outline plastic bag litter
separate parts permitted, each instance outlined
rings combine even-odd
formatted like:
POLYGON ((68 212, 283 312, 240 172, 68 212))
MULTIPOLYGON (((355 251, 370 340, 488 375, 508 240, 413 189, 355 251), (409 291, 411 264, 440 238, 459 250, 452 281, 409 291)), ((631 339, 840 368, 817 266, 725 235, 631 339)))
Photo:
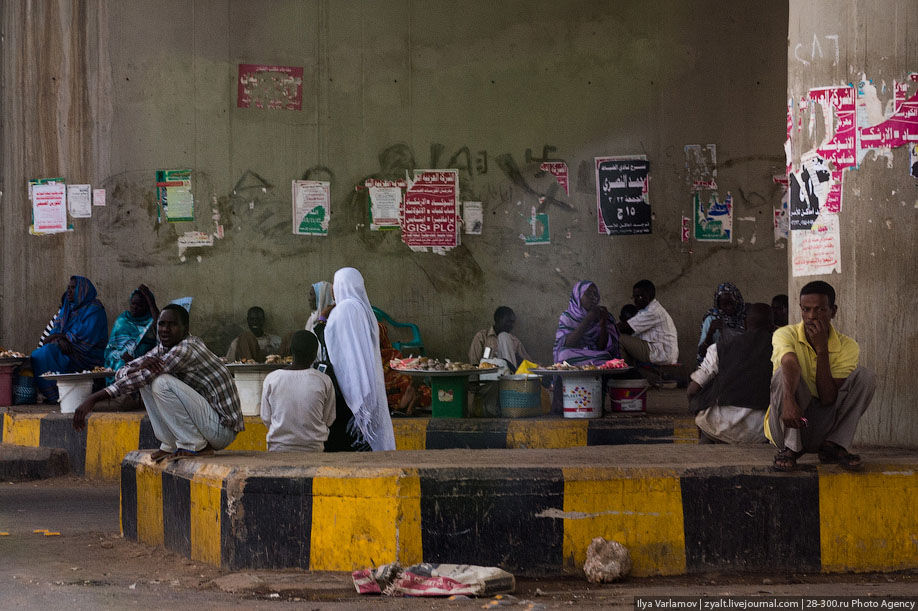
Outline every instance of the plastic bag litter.
POLYGON ((512 592, 515 587, 515 580, 513 575, 499 568, 468 565, 422 563, 403 568, 397 563, 391 563, 376 568, 353 571, 352 578, 357 592, 361 594, 384 594, 390 596, 450 596, 454 595, 483 596, 512 592))

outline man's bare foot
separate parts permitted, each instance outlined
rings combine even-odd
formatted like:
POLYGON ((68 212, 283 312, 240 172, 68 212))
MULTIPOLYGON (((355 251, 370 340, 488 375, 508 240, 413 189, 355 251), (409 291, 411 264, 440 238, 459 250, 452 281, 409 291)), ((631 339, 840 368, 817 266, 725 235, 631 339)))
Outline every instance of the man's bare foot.
POLYGON ((153 462, 160 462, 170 456, 172 453, 160 449, 153 452, 150 457, 153 462))

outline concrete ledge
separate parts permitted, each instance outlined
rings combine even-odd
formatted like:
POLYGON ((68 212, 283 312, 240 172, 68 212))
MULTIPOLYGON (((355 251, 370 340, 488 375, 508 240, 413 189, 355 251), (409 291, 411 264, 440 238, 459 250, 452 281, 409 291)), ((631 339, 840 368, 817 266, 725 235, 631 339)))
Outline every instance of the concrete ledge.
POLYGON ((397 561, 408 564, 422 561, 497 565, 523 577, 580 572, 590 540, 597 535, 615 539, 630 547, 636 576, 685 574, 713 570, 831 572, 918 569, 918 453, 876 450, 865 452, 866 470, 855 475, 805 458, 800 471, 784 475, 769 470, 773 450, 767 447, 646 445, 542 450, 457 450, 336 455, 280 453, 228 452, 206 459, 187 459, 163 466, 151 463, 148 452, 131 452, 123 463, 121 473, 123 536, 165 548, 230 570, 294 568, 340 571, 397 561))
POLYGON ((0 481, 24 481, 50 478, 68 474, 70 472, 68 455, 64 450, 57 448, 42 448, 22 446, 0 443, 0 481))
MULTIPOLYGON (((398 450, 451 449, 498 449, 515 448, 548 449, 599 445, 697 443, 697 430, 692 419, 663 416, 624 415, 610 418, 584 420, 549 418, 523 419, 456 419, 396 418, 393 422, 398 450)), ((21 412, 0 408, 0 442, 35 447, 64 448, 68 453, 72 473, 95 479, 118 481, 122 460, 128 452, 139 449, 154 449, 159 447, 144 411, 92 413, 83 432, 73 431, 71 415, 57 413, 21 412)), ((227 449, 232 450, 266 451, 266 428, 258 417, 246 417, 246 428, 227 449)))

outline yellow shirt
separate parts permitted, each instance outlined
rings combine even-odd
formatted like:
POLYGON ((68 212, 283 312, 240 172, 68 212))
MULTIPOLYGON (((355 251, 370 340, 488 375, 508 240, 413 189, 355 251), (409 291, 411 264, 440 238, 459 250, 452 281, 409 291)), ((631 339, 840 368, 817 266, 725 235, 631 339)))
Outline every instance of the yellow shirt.
MULTIPOLYGON (((796 354, 800 367, 802 380, 806 382, 813 397, 818 397, 818 390, 816 386, 816 353, 806 338, 804 322, 793 325, 788 325, 775 330, 772 340, 773 350, 772 356, 773 372, 780 367, 783 356, 789 353, 796 354)), ((830 371, 833 378, 842 379, 847 378, 858 365, 859 347, 855 340, 837 332, 834 326, 830 325, 828 344, 830 371)), ((764 428, 767 439, 772 440, 768 425, 769 414, 766 413, 764 428)))

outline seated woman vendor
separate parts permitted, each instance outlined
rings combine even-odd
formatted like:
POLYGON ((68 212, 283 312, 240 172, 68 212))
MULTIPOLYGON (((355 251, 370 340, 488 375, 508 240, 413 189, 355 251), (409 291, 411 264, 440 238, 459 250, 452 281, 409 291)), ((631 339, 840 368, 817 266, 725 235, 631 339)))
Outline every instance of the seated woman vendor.
MULTIPOLYGON (((119 370, 126 363, 149 352, 157 344, 156 331, 153 321, 158 319, 159 311, 153 294, 146 285, 142 284, 130 295, 129 309, 121 313, 116 320, 109 335, 108 344, 105 349, 104 358, 105 367, 114 371, 119 370)), ((108 383, 114 382, 112 377, 108 383)))
POLYGON ((96 298, 97 292, 90 280, 81 276, 72 276, 61 300, 61 306, 50 326, 50 333, 43 341, 43 345, 31 352, 31 363, 38 389, 44 397, 46 403, 56 403, 58 399, 57 383, 43 378, 40 375, 48 372, 73 373, 95 368, 102 365, 108 336, 107 316, 103 304, 96 298))
POLYGON ((555 339, 553 358, 556 363, 567 361, 570 365, 579 366, 591 364, 599 365, 613 358, 619 358, 619 335, 614 318, 600 303, 600 297, 598 289, 592 281, 580 281, 573 289, 567 309, 561 314, 555 339))

